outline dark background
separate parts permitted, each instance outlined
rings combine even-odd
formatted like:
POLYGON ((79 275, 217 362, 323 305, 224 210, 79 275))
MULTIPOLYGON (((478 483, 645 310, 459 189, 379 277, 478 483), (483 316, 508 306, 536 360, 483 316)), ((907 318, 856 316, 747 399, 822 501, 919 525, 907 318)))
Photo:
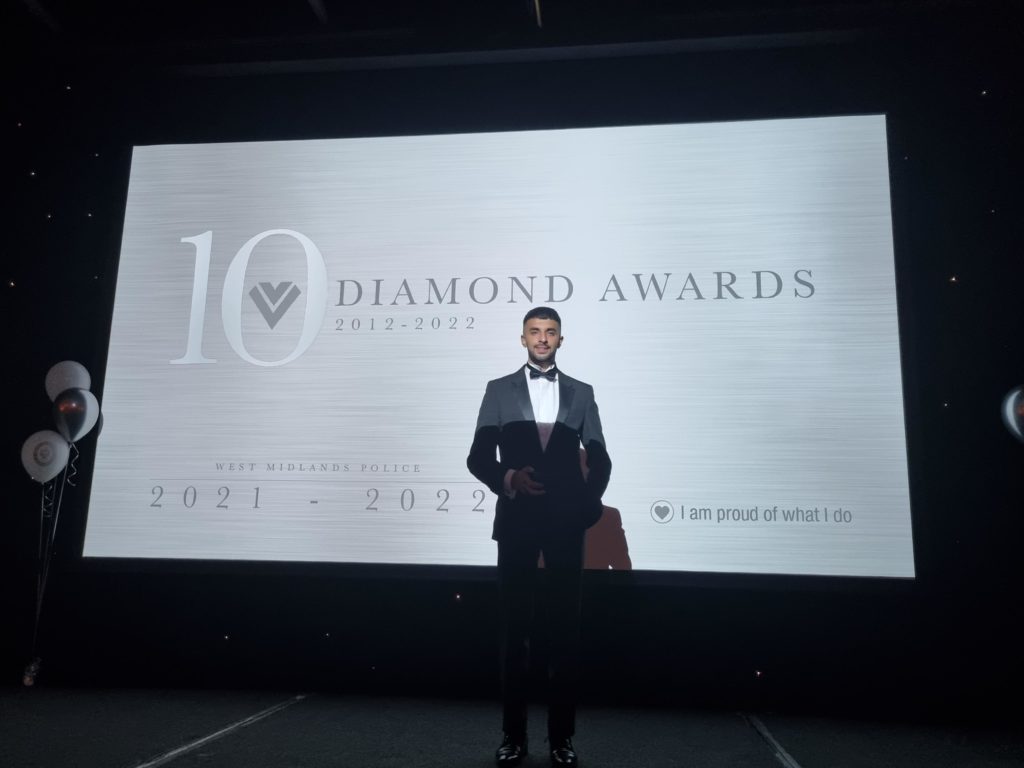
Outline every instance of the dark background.
MULTIPOLYGON (((657 580, 641 574, 590 574, 584 609, 586 699, 600 701, 888 713, 903 717, 989 717, 1020 712, 1024 510, 1024 448, 999 423, 1005 392, 1024 383, 1024 261, 1020 252, 1021 26, 1012 2, 748 2, 544 1, 540 27, 530 0, 342 3, 337 0, 160 4, 21 0, 0 10, 3 48, 4 231, 0 272, 5 419, 0 446, 0 682, 14 687, 31 655, 40 488, 19 467, 18 450, 29 433, 52 426, 42 378, 54 362, 72 358, 88 366, 100 400, 132 144, 484 131, 887 112, 917 580, 914 581, 699 575, 657 580)), ((37 651, 44 659, 39 685, 266 687, 489 696, 497 690, 494 584, 488 569, 388 569, 325 565, 82 561, 80 556, 96 437, 80 442, 79 485, 66 491, 37 651)))

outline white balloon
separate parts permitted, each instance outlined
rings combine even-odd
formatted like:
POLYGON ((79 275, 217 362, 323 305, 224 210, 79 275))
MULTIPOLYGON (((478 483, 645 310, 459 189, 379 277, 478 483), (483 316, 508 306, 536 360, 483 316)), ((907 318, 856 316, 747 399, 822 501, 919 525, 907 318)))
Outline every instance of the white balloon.
POLYGON ((1008 392, 1003 401, 1001 413, 1004 424, 1014 437, 1024 443, 1024 386, 1019 386, 1008 392))
POLYGON ((40 483, 44 483, 56 477, 66 466, 69 458, 70 450, 67 441, 58 433, 52 430, 42 430, 31 435, 24 443, 21 452, 21 458, 23 466, 32 478, 40 483))
POLYGON ((91 378, 86 368, 78 362, 68 360, 56 364, 50 368, 45 378, 45 387, 50 400, 54 401, 61 392, 71 388, 76 388, 89 390, 91 386, 91 378))

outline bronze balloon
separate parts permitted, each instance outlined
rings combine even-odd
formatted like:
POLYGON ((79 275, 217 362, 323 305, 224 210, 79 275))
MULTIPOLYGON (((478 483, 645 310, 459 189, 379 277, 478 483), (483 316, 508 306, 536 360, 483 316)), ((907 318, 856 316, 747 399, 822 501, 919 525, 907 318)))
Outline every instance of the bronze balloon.
POLYGON ((78 388, 70 388, 60 393, 54 401, 53 410, 53 417, 59 432, 69 443, 74 443, 84 436, 96 425, 100 412, 99 404, 95 396, 89 390, 78 388))

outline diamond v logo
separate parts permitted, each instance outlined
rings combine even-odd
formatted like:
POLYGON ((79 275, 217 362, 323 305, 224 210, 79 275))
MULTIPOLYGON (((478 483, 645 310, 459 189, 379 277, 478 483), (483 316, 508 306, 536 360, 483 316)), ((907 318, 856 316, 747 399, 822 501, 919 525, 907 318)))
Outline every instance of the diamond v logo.
POLYGON ((301 293, 300 289, 291 282, 285 281, 275 286, 268 282, 261 282, 248 293, 270 328, 273 329, 301 293))

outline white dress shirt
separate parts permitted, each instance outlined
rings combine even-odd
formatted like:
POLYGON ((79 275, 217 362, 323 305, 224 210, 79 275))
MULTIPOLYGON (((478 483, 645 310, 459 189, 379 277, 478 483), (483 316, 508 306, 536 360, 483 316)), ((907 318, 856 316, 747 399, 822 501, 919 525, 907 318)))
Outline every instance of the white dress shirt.
POLYGON ((538 367, 528 362, 528 367, 523 370, 527 380, 533 412, 541 435, 542 446, 546 449, 547 440, 557 419, 559 404, 559 391, 557 370, 554 382, 546 377, 531 378, 529 369, 533 368, 539 371, 538 367), (545 433, 543 426, 547 428, 545 433))
MULTIPOLYGON (((526 377, 534 418, 537 424, 538 434, 543 449, 545 451, 556 421, 559 407, 559 388, 557 371, 554 381, 544 377, 530 377, 530 368, 540 371, 539 367, 529 361, 522 374, 526 377)), ((510 498, 514 498, 515 492, 511 487, 511 478, 517 469, 509 469, 504 479, 504 488, 506 493, 510 498)))

